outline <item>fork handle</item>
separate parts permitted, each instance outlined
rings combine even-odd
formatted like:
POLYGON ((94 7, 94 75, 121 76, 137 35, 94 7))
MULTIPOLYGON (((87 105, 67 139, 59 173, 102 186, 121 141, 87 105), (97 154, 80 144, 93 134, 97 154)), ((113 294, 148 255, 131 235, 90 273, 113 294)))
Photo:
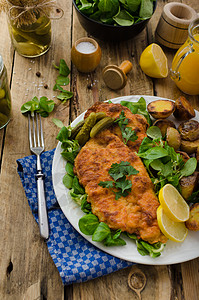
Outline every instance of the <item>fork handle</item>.
POLYGON ((44 189, 44 176, 40 170, 39 170, 36 175, 37 182, 38 200, 38 212, 39 222, 40 234, 44 239, 48 239, 49 235, 49 229, 48 220, 46 203, 44 189))

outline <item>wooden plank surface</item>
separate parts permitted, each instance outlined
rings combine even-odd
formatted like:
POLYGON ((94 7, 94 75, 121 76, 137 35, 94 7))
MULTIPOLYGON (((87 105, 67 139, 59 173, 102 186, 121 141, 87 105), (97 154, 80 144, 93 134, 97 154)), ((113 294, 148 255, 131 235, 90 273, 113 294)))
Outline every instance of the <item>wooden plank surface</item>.
MULTIPOLYGON (((14 58, 12 85, 11 87, 12 95, 13 118, 9 125, 6 129, 6 133, 1 173, 1 204, 0 213, 3 217, 2 228, 0 251, 1 273, 0 279, 1 285, 1 299, 52 299, 60 300, 64 298, 64 290, 62 282, 58 272, 48 252, 46 245, 40 237, 39 233, 39 229, 33 217, 23 190, 21 184, 17 171, 16 159, 23 157, 30 154, 28 139, 28 121, 20 112, 21 105, 35 96, 40 97, 44 95, 51 99, 57 93, 52 91, 57 74, 57 72, 52 65, 53 59, 57 64, 62 57, 70 64, 70 52, 71 16, 72 2, 63 0, 59 2, 65 13, 63 18, 58 21, 52 21, 53 36, 51 48, 46 55, 36 59, 27 59, 20 56, 16 53, 14 58), (47 90, 43 88, 41 82, 47 83, 49 87, 47 90), (36 76, 37 71, 41 71, 41 78, 36 76), (66 47, 65 40, 69 41, 66 47), (35 288, 37 292, 35 297, 35 288)), ((53 148, 57 145, 56 137, 58 130, 51 121, 52 117, 57 117, 68 123, 69 113, 69 103, 62 105, 59 100, 55 100, 57 104, 54 114, 47 119, 43 120, 45 145, 46 151, 53 148)), ((6 65, 11 68, 13 63, 5 61, 6 65)), ((1 53, 5 48, 1 48, 1 53)))
MULTIPOLYGON (((137 286, 142 284, 142 280, 146 278, 146 285, 141 294, 141 300, 181 300, 197 300, 199 293, 199 258, 186 263, 169 266, 156 266, 136 265, 114 273, 88 282, 70 285, 64 288, 58 272, 48 252, 47 247, 40 237, 38 227, 32 215, 29 207, 16 170, 16 159, 30 154, 27 132, 27 120, 20 112, 21 104, 35 96, 46 96, 55 100, 56 104, 55 111, 43 122, 45 137, 46 150, 54 148, 57 143, 55 138, 58 130, 52 122, 53 117, 61 119, 66 125, 94 103, 121 96, 138 94, 153 95, 175 99, 182 94, 169 77, 161 80, 154 80, 144 75, 139 66, 139 57, 144 48, 150 43, 154 41, 154 32, 163 7, 169 1, 159 0, 156 11, 147 28, 134 39, 128 41, 113 43, 98 41, 102 51, 102 58, 97 70, 90 74, 80 74, 70 62, 70 50, 73 43, 79 38, 88 35, 80 25, 75 12, 72 8, 72 1, 60 0, 59 5, 64 9, 64 17, 58 21, 52 21, 53 36, 51 49, 46 55, 36 59, 26 59, 14 52, 9 39, 5 15, 0 18, 1 39, 0 50, 8 71, 8 76, 11 81, 11 87, 13 108, 12 119, 6 130, 0 130, 1 163, 0 186, 0 197, 1 201, 0 212, 1 227, 0 260, 0 299, 12 300, 33 299, 103 300, 140 299, 136 292, 129 287, 128 280, 132 280, 137 286), (133 65, 132 71, 127 75, 128 79, 127 84, 124 89, 117 91, 112 91, 105 86, 101 76, 103 68, 109 64, 119 65, 124 59, 129 59, 133 65), (57 93, 52 90, 58 72, 51 66, 53 61, 59 63, 59 58, 64 58, 71 69, 71 89, 74 93, 73 99, 63 105, 56 97, 57 93), (42 88, 41 84, 48 84, 48 90, 42 88), (41 71, 41 78, 36 76, 37 71, 41 71)), ((184 0, 180 2, 190 4, 199 12, 199 0, 184 0)), ((199 97, 187 96, 194 106, 199 109, 199 97)), ((170 65, 175 51, 164 48, 170 65)))
MULTIPOLYGON (((171 294, 171 299, 191 299, 195 300, 198 299, 199 291, 199 286, 195 279, 195 274, 198 274, 199 266, 199 259, 196 259, 186 263, 168 266, 168 275, 170 275, 171 287, 172 285, 171 294), (186 276, 188 272, 191 276, 186 276)), ((155 80, 154 85, 157 96, 167 97, 171 99, 175 100, 181 95, 183 95, 193 104, 194 108, 199 108, 199 102, 198 104, 199 96, 191 96, 187 95, 182 92, 177 88, 172 80, 168 77, 163 80, 155 80)), ((164 46, 163 48, 168 58, 169 68, 171 67, 171 63, 176 51, 177 50, 170 50, 164 46)), ((181 2, 189 5, 193 8, 199 13, 199 1, 195 0, 191 1, 184 0, 176 2, 181 2)), ((166 2, 159 1, 157 9, 158 14, 161 15, 162 9, 166 2)), ((152 21, 151 27, 152 27, 151 31, 154 32, 155 27, 156 29, 157 20, 154 20, 154 24, 152 21)), ((165 299, 167 299, 168 295, 165 295, 165 299)))
MULTIPOLYGON (((11 80, 12 69, 12 65, 14 52, 11 46, 11 42, 9 38, 8 39, 9 32, 8 34, 7 20, 5 15, 2 15, 0 19, 0 28, 4 28, 1 33, 1 43, 0 48, 1 52, 0 53, 3 59, 5 65, 6 65, 9 81, 11 80)), ((5 132, 6 129, 2 129, 1 131, 0 129, 0 149, 3 149, 5 132)), ((0 163, 1 161, 2 150, 0 153, 0 163)), ((0 165, 1 167, 1 163, 0 165)))
MULTIPOLYGON (((98 68, 92 76, 79 74, 75 69, 75 76, 73 89, 77 95, 73 110, 73 118, 85 110, 96 101, 102 101, 124 95, 138 94, 155 95, 172 99, 177 99, 179 95, 183 94, 175 85, 170 78, 154 80, 143 74, 139 66, 139 58, 141 53, 148 44, 155 41, 154 37, 154 33, 163 8, 167 1, 158 1, 156 13, 149 23, 148 28, 138 35, 135 39, 118 43, 109 43, 107 47, 105 43, 98 41, 103 50, 102 59, 98 68), (124 59, 129 59, 133 65, 132 71, 128 75, 128 81, 125 88, 116 92, 110 90, 104 85, 103 81, 98 79, 97 74, 102 74, 102 70, 106 65, 111 64, 119 65, 124 59), (88 82, 92 84, 97 82, 97 90, 100 92, 95 91, 95 86, 89 91, 87 87, 88 82)), ((148 280, 145 288, 142 293, 142 299, 184 299, 185 293, 188 299, 197 300, 198 286, 194 285, 195 286, 190 295, 185 289, 186 285, 182 287, 182 271, 179 265, 170 266, 144 267, 140 265, 137 267, 142 270, 148 280), (154 280, 150 280, 152 273, 154 280), (179 285, 179 277, 181 281, 181 285, 179 285)), ((127 284, 127 280, 131 267, 104 277, 85 283, 73 285, 73 295, 72 299, 121 299, 121 294, 124 299, 137 299, 136 293, 131 290, 127 284), (110 293, 108 294, 104 286, 108 287, 110 293), (95 290, 95 293, 90 292, 95 290)), ((77 17, 74 18, 73 42, 87 34, 77 26, 77 17)), ((175 51, 163 48, 168 58, 170 68, 175 51)), ((196 268, 193 273, 194 275, 199 266, 199 259, 194 260, 196 268)), ((193 0, 193 7, 199 11, 198 2, 193 0)), ((189 100, 195 105, 195 100, 199 97, 191 97, 190 95, 189 100)), ((186 286, 190 288, 190 281, 186 286)), ((186 283, 188 279, 184 279, 186 283)), ((196 282, 192 281, 193 285, 196 282)), ((186 264, 192 264, 192 262, 186 264)))

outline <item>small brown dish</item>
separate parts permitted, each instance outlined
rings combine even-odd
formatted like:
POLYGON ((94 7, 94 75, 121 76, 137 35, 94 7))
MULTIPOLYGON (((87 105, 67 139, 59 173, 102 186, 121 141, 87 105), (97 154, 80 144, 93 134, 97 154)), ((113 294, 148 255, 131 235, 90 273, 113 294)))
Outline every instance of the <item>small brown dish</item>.
POLYGON ((74 44, 71 50, 71 59, 74 65, 76 66, 77 70, 83 73, 88 73, 94 71, 99 64, 101 59, 101 49, 99 45, 94 39, 86 37, 85 37, 78 39, 74 44))

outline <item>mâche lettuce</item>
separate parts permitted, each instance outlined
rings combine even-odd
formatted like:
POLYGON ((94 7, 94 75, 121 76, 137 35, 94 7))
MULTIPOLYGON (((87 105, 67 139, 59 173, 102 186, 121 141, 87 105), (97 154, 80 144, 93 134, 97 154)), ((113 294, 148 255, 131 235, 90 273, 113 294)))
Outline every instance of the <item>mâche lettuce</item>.
POLYGON ((132 25, 142 20, 145 20, 151 17, 153 13, 153 4, 154 0, 108 0, 110 1, 104 0, 75 0, 78 8, 81 12, 90 18, 99 22, 111 25, 128 26, 132 25))

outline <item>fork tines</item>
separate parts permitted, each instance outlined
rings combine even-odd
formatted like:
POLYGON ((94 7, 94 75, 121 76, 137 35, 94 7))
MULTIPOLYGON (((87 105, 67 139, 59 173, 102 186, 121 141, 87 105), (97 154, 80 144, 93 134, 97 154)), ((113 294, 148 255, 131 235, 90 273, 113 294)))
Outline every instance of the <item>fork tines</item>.
POLYGON ((40 147, 44 149, 44 142, 42 125, 41 118, 40 114, 36 113, 35 113, 32 115, 28 114, 29 130, 29 141, 31 150, 33 150, 33 148, 40 147), (31 125, 32 122, 32 127, 31 125))

